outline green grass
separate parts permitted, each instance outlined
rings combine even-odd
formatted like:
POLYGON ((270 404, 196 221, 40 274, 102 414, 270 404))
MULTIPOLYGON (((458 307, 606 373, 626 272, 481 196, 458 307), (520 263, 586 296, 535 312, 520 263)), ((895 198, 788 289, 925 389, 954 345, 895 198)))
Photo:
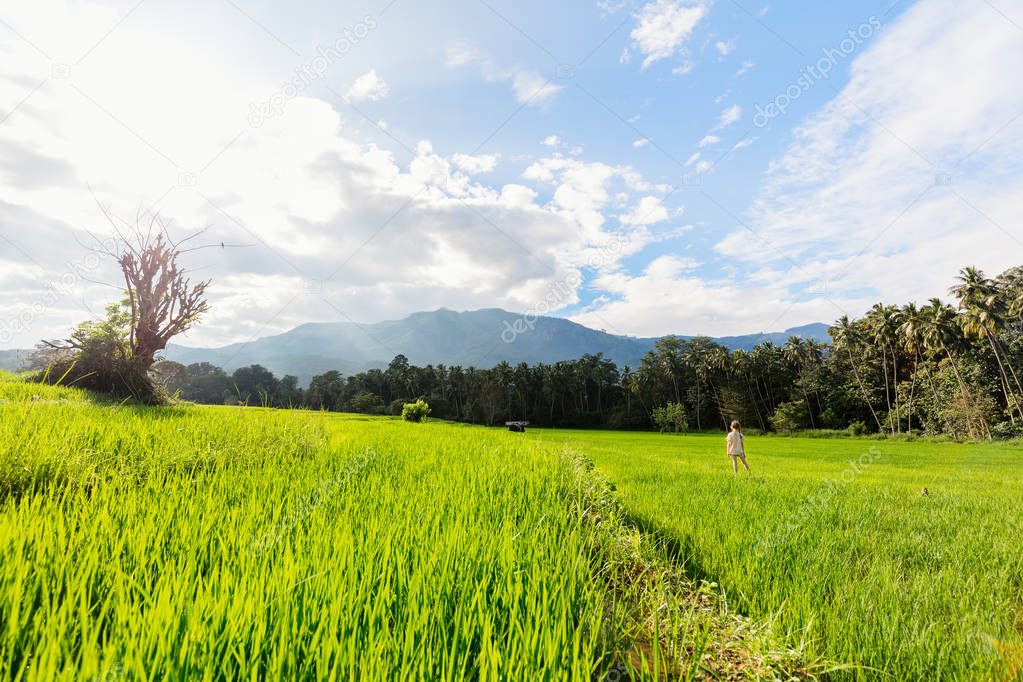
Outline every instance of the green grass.
POLYGON ((145 408, 96 403, 79 391, 20 383, 0 379, 0 678, 21 680, 88 679, 587 679, 612 671, 640 679, 714 671, 732 679, 800 669, 798 652, 773 649, 770 630, 728 612, 714 591, 689 583, 640 533, 625 525, 609 489, 571 453, 497 430, 314 413, 232 408, 145 408))
POLYGON ((570 444, 596 461, 598 471, 612 481, 626 510, 640 526, 663 537, 692 575, 716 581, 725 591, 731 606, 757 619, 768 620, 791 642, 804 641, 810 654, 860 667, 834 675, 844 677, 908 679, 1019 679, 1023 655, 1023 450, 1019 444, 910 443, 798 438, 747 438, 753 477, 733 477, 721 434, 680 436, 583 431, 533 430, 531 438, 537 442, 570 444))
POLYGON ((638 433, 536 430, 524 435, 466 426, 292 411, 201 407, 143 408, 97 401, 74 389, 27 384, 0 376, 0 679, 490 679, 691 678, 711 675, 729 679, 795 675, 874 679, 1013 679, 1023 661, 1022 446, 749 437, 752 478, 732 476, 721 435, 664 436, 638 433))

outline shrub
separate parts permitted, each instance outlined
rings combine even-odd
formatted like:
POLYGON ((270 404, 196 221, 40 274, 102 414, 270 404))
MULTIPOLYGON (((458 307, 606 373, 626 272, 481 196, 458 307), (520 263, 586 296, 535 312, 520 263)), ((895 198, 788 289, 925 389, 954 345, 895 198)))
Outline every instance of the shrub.
POLYGON ((149 373, 149 367, 132 356, 128 340, 129 314, 123 304, 113 304, 106 309, 107 316, 101 320, 82 323, 73 331, 67 344, 42 344, 31 358, 33 367, 39 371, 36 377, 42 383, 72 386, 110 395, 116 398, 129 398, 143 403, 158 404, 165 402, 166 398, 160 386, 153 381, 149 373))
POLYGON ((403 415, 404 407, 407 403, 405 398, 400 398, 392 401, 387 408, 387 414, 394 416, 403 415))
POLYGON ((366 392, 358 395, 352 400, 352 409, 356 412, 367 414, 380 414, 383 410, 384 406, 381 398, 373 393, 366 392))
POLYGON ((405 421, 417 423, 421 422, 429 415, 430 411, 429 405, 423 399, 418 399, 413 403, 406 403, 403 407, 401 415, 405 421))
POLYGON ((771 425, 774 429, 780 432, 793 432, 807 427, 807 411, 805 403, 801 401, 799 402, 784 402, 778 405, 774 414, 770 419, 771 425))
POLYGON ((667 405, 654 409, 652 416, 654 423, 662 433, 669 430, 676 434, 680 433, 684 433, 688 431, 688 423, 685 408, 681 403, 668 403, 667 405))
POLYGON ((992 439, 999 440, 1008 440, 1023 437, 1023 426, 1014 424, 1007 421, 996 424, 990 428, 990 432, 992 439))
POLYGON ((849 434, 853 436, 865 436, 868 432, 867 425, 862 421, 854 421, 849 424, 848 429, 849 434))

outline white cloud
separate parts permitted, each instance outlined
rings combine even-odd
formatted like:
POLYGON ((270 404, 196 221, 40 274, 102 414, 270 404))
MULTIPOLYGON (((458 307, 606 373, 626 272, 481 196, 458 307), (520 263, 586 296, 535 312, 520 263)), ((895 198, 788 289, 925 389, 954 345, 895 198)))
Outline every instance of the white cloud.
POLYGON ((684 75, 689 73, 695 68, 695 64, 692 62, 687 60, 673 68, 671 73, 676 76, 680 75, 684 75))
POLYGON ((743 75, 755 67, 755 63, 751 60, 745 60, 737 71, 736 70, 735 76, 738 77, 743 75))
POLYGON ((556 147, 561 144, 561 140, 559 136, 555 135, 548 135, 540 144, 551 147, 556 147))
POLYGON ((702 265, 696 259, 675 255, 664 255, 654 259, 643 272, 633 276, 619 271, 600 274, 591 285, 607 293, 605 300, 592 308, 571 317, 574 321, 593 327, 624 329, 641 336, 654 336, 672 333, 692 334, 701 333, 719 335, 749 333, 751 329, 774 331, 816 320, 828 320, 836 317, 835 309, 825 301, 817 300, 798 301, 792 305, 787 287, 782 283, 767 281, 755 287, 746 286, 735 274, 725 272, 705 274, 697 271, 702 265))
POLYGON ((741 118, 742 110, 738 103, 722 111, 714 130, 720 130, 733 124, 741 118))
POLYGON ((756 142, 758 138, 756 137, 744 137, 734 144, 730 151, 737 151, 745 148, 750 146, 756 142))
POLYGON ((687 160, 685 163, 686 167, 690 166, 695 163, 701 158, 702 154, 701 152, 694 152, 687 160))
MULTIPOLYGON (((581 228, 579 236, 588 246, 581 248, 570 257, 571 262, 582 262, 588 253, 607 241, 606 212, 611 205, 615 188, 621 188, 620 194, 627 199, 632 193, 656 191, 667 192, 671 189, 662 185, 655 186, 645 181, 640 174, 628 166, 613 166, 599 162, 586 162, 558 155, 553 157, 539 160, 528 167, 523 174, 524 179, 552 187, 553 194, 548 208, 568 217, 581 228)), ((618 255, 625 255, 637 251, 649 242, 650 236, 641 228, 624 233, 630 246, 618 255)), ((642 228, 646 223, 635 223, 633 227, 642 228)))
POLYGON ((625 225, 649 225, 668 220, 669 216, 667 210, 659 198, 651 196, 645 196, 628 212, 619 216, 620 222, 625 225))
POLYGON ((552 83, 550 80, 535 72, 527 70, 517 70, 512 77, 512 85, 516 100, 520 103, 526 103, 534 105, 543 104, 551 99, 563 90, 564 86, 552 83))
POLYGON ((844 302, 853 290, 895 302, 944 294, 959 268, 973 263, 993 274, 1020 261, 1023 218, 1023 168, 1018 163, 1023 147, 1023 90, 1005 85, 1019 81, 1013 65, 1023 63, 1023 46, 1018 29, 994 12, 974 12, 952 0, 936 0, 911 6, 852 63, 849 81, 841 93, 798 127, 793 144, 772 164, 765 189, 750 211, 753 228, 773 246, 769 249, 736 248, 749 234, 738 230, 718 244, 718 249, 750 261, 762 271, 799 262, 789 281, 795 287, 826 280, 832 297, 849 306, 851 315, 863 312, 844 302))
POLYGON ((716 144, 720 141, 720 137, 715 135, 708 135, 699 140, 698 146, 702 148, 716 144))
POLYGON ((547 103, 563 90, 564 86, 552 82, 536 71, 519 66, 505 67, 496 65, 489 55, 466 43, 457 43, 447 47, 445 51, 445 64, 452 69, 475 65, 479 70, 481 77, 488 82, 506 82, 510 84, 517 103, 538 106, 547 103))
POLYGON ((708 12, 709 3, 699 0, 655 0, 644 5, 637 15, 637 24, 630 33, 633 45, 639 51, 644 54, 643 68, 647 68, 656 61, 672 57, 679 52, 696 27, 708 12))
MULTIPOLYGON (((487 184, 472 176, 496 169, 497 156, 437 151, 428 141, 417 144, 410 162, 354 136, 337 108, 305 95, 283 98, 279 109, 252 125, 245 119, 251 104, 281 96, 282 86, 230 68, 212 44, 171 35, 139 16, 123 23, 71 78, 49 80, 32 94, 33 87, 51 75, 51 64, 27 46, 7 41, 0 65, 0 111, 13 112, 0 128, 0 227, 16 247, 0 246, 0 320, 12 319, 45 295, 50 281, 88 254, 77 243, 89 239, 84 230, 107 233, 92 194, 119 215, 132 217, 138 207, 159 209, 177 238, 205 225, 204 243, 229 245, 190 252, 184 265, 213 280, 210 313, 185 341, 192 344, 221 344, 274 333, 308 321, 388 319, 440 305, 463 309, 497 306, 526 311, 578 267, 573 257, 613 238, 603 219, 621 211, 599 196, 603 169, 567 159, 552 173, 557 201, 542 204, 537 192, 523 183, 487 184), (589 209, 600 219, 579 222, 589 209)), ((58 59, 71 63, 95 42, 74 37, 83 26, 101 36, 120 16, 43 1, 21 5, 4 17, 58 59)), ((27 347, 40 338, 59 338, 76 322, 98 312, 117 292, 80 280, 3 345, 27 347)), ((633 193, 652 191, 632 169, 608 166, 610 181, 633 193)), ((106 262, 89 279, 116 282, 116 268, 106 262)))
POLYGON ((496 155, 481 155, 473 156, 461 153, 457 153, 452 156, 456 169, 471 175, 490 172, 496 167, 497 161, 496 155))
POLYGON ((347 94, 348 98, 356 102, 365 100, 374 101, 378 101, 389 95, 389 88, 386 82, 377 73, 375 69, 370 69, 354 81, 347 94))
POLYGON ((623 50, 619 57, 619 64, 627 64, 631 62, 631 53, 630 51, 626 46, 623 50))
POLYGON ((721 57, 727 56, 733 52, 736 46, 736 41, 733 39, 728 41, 717 41, 715 44, 715 48, 721 57))
POLYGON ((641 148, 646 146, 650 144, 650 140, 647 138, 639 138, 632 143, 633 148, 641 148))

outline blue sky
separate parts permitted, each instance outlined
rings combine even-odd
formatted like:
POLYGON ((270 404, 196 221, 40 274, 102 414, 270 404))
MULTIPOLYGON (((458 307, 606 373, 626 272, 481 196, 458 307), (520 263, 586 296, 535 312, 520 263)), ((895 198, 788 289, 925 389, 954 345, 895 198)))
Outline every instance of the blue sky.
POLYGON ((1022 90, 1016 67, 1023 56, 1023 6, 1007 0, 796 3, 729 0, 594 1, 561 3, 480 1, 414 2, 85 2, 47 0, 0 10, 0 347, 25 347, 101 310, 117 277, 109 264, 92 262, 82 244, 111 233, 97 204, 119 218, 155 209, 181 237, 201 227, 209 247, 188 256, 198 275, 213 277, 213 311, 188 342, 220 344, 278 332, 308 321, 375 321, 442 306, 459 309, 499 306, 520 313, 556 314, 620 334, 749 333, 860 314, 875 300, 897 302, 943 294, 959 267, 973 263, 993 273, 1020 262, 1022 90))

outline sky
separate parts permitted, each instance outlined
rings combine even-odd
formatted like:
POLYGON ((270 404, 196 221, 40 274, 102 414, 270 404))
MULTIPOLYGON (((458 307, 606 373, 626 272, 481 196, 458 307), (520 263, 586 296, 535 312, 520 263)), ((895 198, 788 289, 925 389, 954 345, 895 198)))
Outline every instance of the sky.
POLYGON ((262 0, 25 0, 0 6, 0 348, 29 348, 42 338, 59 338, 119 297, 117 267, 89 249, 113 235, 106 216, 126 221, 157 214, 175 240, 196 235, 182 259, 196 279, 210 279, 211 312, 182 341, 191 345, 222 345, 282 332, 306 322, 393 320, 420 310, 501 307, 519 314, 557 315, 612 333, 634 335, 755 333, 861 314, 876 302, 897 303, 946 295, 959 268, 974 264, 992 275, 1021 262, 1023 250, 1023 2, 1016 0, 865 0, 816 3, 751 0, 591 0, 560 3, 492 0, 281 2, 262 0))

